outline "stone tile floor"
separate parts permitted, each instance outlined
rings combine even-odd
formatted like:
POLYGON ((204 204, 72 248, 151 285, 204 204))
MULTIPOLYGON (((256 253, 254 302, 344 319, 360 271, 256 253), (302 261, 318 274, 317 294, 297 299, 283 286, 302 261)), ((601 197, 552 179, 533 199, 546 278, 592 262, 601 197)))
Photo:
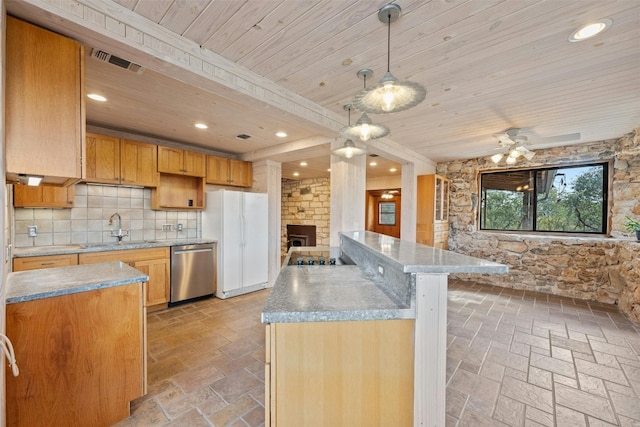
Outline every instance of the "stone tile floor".
MULTIPOLYGON (((448 426, 640 426, 640 325, 630 322, 612 306, 567 298, 452 280, 449 286, 446 413, 448 426)), ((260 323, 260 313, 269 291, 265 290, 227 300, 211 299, 148 314, 148 394, 132 403, 132 416, 116 426, 260 426, 264 424, 264 327, 260 323)))

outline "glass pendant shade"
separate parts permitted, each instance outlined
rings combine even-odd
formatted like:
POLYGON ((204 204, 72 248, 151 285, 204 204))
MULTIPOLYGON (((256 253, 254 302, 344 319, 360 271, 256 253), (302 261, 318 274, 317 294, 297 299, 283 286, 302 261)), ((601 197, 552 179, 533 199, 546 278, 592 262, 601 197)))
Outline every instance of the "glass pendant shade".
POLYGON ((355 96, 353 103, 354 107, 361 111, 373 114, 383 114, 404 111, 417 105, 425 99, 427 91, 421 84, 409 81, 399 81, 390 71, 390 31, 391 23, 399 18, 401 11, 401 7, 393 2, 382 7, 378 13, 378 17, 381 22, 388 24, 388 41, 387 72, 376 86, 359 91, 355 96))
POLYGON ((390 131, 388 127, 383 125, 373 123, 366 113, 363 113, 356 123, 355 125, 345 127, 340 130, 340 135, 347 139, 359 139, 362 141, 367 141, 370 139, 375 139, 384 137, 389 135, 390 131))
POLYGON ((374 114, 382 114, 398 112, 406 110, 415 106, 422 102, 426 96, 426 89, 418 83, 407 81, 399 81, 388 71, 381 81, 375 86, 359 91, 355 96, 353 100, 354 107, 362 111, 374 114))
POLYGON ((356 156, 366 153, 366 149, 355 146, 352 140, 347 139, 341 147, 332 150, 332 154, 349 159, 356 156))

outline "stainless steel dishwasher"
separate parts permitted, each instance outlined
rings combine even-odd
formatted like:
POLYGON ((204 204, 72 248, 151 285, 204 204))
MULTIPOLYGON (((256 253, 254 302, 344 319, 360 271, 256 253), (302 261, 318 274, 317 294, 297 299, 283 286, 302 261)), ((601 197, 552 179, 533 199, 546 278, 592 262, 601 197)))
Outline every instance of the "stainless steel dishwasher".
POLYGON ((215 243, 209 243, 205 244, 197 244, 177 246, 171 246, 171 264, 170 305, 192 299, 207 296, 214 295, 216 291, 215 263, 215 243))

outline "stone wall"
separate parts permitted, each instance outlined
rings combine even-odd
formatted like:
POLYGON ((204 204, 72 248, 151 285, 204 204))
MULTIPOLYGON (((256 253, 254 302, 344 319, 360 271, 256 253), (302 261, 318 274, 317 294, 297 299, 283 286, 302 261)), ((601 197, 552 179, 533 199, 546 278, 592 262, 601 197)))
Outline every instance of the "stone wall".
POLYGON ((530 161, 520 158, 516 167, 530 167, 556 165, 580 161, 613 160, 610 221, 611 237, 574 237, 568 236, 478 231, 476 202, 479 194, 478 176, 481 171, 503 169, 502 165, 496 166, 487 158, 440 163, 436 172, 451 179, 449 248, 454 251, 510 265, 510 273, 506 275, 458 275, 457 278, 472 279, 484 283, 617 304, 621 310, 640 323, 640 242, 624 230, 625 215, 640 216, 640 145, 638 140, 639 128, 619 139, 540 150, 535 150, 536 156, 530 161))
POLYGON ((329 246, 330 225, 330 182, 328 178, 315 178, 299 180, 282 179, 282 229, 281 233, 282 249, 282 255, 286 255, 287 247, 287 224, 304 225, 316 225, 316 246, 329 246))

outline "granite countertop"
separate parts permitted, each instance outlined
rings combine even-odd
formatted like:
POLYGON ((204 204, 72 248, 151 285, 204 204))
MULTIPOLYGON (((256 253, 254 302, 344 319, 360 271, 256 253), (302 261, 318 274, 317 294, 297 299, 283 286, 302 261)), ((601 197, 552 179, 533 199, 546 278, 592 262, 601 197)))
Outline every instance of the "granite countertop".
POLYGON ((448 251, 367 231, 352 231, 350 232, 341 232, 341 239, 346 238, 350 239, 371 251, 377 252, 393 262, 399 264, 405 273, 477 273, 504 274, 508 272, 508 266, 501 264, 448 251))
POLYGON ((503 274, 508 272, 508 266, 418 244, 371 232, 356 231, 340 233, 340 248, 296 247, 290 249, 262 313, 262 323, 373 320, 406 319, 415 318, 416 274, 481 273, 503 274), (313 256, 317 257, 329 255, 339 260, 338 265, 290 265, 289 260, 313 256))
POLYGON ((415 318, 415 310, 408 304, 401 303, 385 292, 378 280, 367 275, 359 266, 351 265, 321 266, 317 265, 289 266, 285 265, 281 270, 262 313, 262 323, 296 322, 378 320, 415 318))
POLYGON ((201 238, 196 238, 192 239, 153 240, 137 241, 124 241, 119 243, 115 242, 61 245, 47 246, 17 247, 12 250, 13 258, 53 255, 80 253, 100 252, 117 250, 140 249, 194 244, 211 243, 215 243, 217 240, 201 238))
POLYGON ((7 304, 17 303, 58 296, 135 283, 149 280, 148 276, 124 263, 118 261, 112 262, 34 270, 11 273, 7 276, 5 297, 7 304))

